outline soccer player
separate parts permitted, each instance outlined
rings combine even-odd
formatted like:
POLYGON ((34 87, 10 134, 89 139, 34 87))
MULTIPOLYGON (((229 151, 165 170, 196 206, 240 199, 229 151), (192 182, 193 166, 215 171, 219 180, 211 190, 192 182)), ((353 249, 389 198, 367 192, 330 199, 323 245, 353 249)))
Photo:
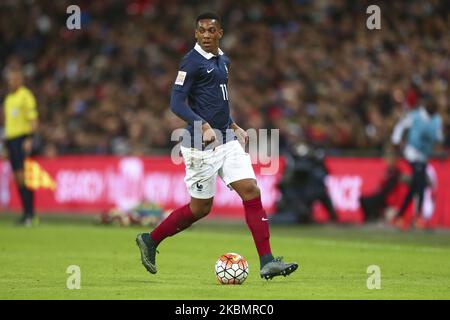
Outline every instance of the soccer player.
POLYGON ((274 258, 270 247, 268 218, 262 206, 261 197, 249 156, 240 145, 246 145, 248 138, 247 133, 230 118, 229 98, 227 86, 230 60, 219 48, 219 41, 223 34, 218 15, 206 13, 199 16, 196 20, 195 37, 197 42, 194 48, 184 56, 171 94, 171 110, 178 116, 187 122, 190 135, 190 139, 183 138, 181 151, 186 167, 185 181, 191 197, 190 203, 174 211, 150 233, 142 233, 137 236, 136 241, 140 250, 142 263, 149 272, 155 274, 157 270, 155 263, 156 248, 163 240, 180 232, 208 214, 213 203, 216 178, 218 174, 227 185, 239 194, 243 201, 246 222, 252 234, 260 259, 260 276, 266 279, 281 275, 286 276, 298 269, 297 263, 284 263, 281 258, 274 258))
POLYGON ((36 101, 34 96, 30 90, 23 85, 23 75, 19 67, 11 67, 7 72, 7 82, 9 91, 3 103, 5 128, 4 132, 7 152, 14 175, 14 179, 18 188, 23 210, 23 214, 18 223, 27 226, 32 226, 34 215, 33 192, 25 186, 24 167, 24 161, 26 157, 31 154, 33 137, 38 127, 38 113, 36 107, 36 101))
POLYGON ((423 227, 424 223, 422 216, 422 208, 424 195, 424 191, 427 185, 427 175, 426 171, 428 159, 433 150, 434 145, 438 142, 443 142, 442 120, 437 111, 436 101, 430 97, 426 97, 425 101, 425 106, 420 106, 414 110, 406 114, 396 125, 391 138, 392 142, 395 146, 399 145, 402 139, 403 133, 408 130, 406 145, 403 152, 405 158, 409 163, 412 169, 412 176, 408 191, 395 219, 395 224, 402 229, 409 228, 403 216, 408 206, 415 195, 417 195, 418 199, 415 213, 416 227, 423 227))

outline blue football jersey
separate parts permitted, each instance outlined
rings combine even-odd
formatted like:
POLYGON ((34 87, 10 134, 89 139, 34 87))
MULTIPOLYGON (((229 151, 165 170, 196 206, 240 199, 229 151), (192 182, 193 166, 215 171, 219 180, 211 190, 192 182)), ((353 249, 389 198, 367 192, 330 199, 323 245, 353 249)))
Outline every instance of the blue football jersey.
MULTIPOLYGON (((232 122, 230 115, 228 88, 228 70, 230 62, 228 57, 219 49, 218 56, 205 52, 198 44, 184 56, 181 62, 176 80, 172 90, 171 105, 173 104, 177 97, 182 97, 187 99, 188 106, 183 105, 182 107, 190 107, 195 114, 194 120, 198 121, 196 129, 201 128, 201 121, 205 121, 209 123, 212 128, 220 130, 223 136, 223 143, 235 138, 233 134, 231 138, 228 131, 228 138, 226 133, 232 122)), ((187 139, 183 139, 183 146, 190 147, 194 146, 194 123, 185 119, 188 123, 187 128, 191 135, 190 146, 187 139)), ((202 133, 197 130, 197 134, 201 137, 202 133)))
POLYGON ((428 118, 423 115, 421 110, 416 110, 411 113, 411 126, 407 138, 407 143, 415 148, 421 152, 427 157, 432 153, 433 147, 436 142, 441 140, 440 136, 441 134, 442 121, 440 116, 436 114, 428 118))
POLYGON ((392 136, 392 142, 396 145, 400 143, 403 133, 408 129, 407 142, 404 152, 406 159, 411 162, 426 162, 431 154, 434 146, 438 142, 443 142, 444 138, 443 136, 442 119, 439 114, 436 113, 432 115, 428 114, 424 107, 420 107, 410 112, 396 124, 392 136))

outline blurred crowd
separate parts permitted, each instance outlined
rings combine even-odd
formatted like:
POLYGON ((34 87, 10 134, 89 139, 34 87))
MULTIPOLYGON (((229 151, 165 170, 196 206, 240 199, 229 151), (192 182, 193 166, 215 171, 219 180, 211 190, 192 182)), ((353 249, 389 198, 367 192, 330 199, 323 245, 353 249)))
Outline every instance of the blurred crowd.
MULTIPOLYGON (((170 91, 175 79, 181 57, 195 45, 194 32, 196 16, 205 11, 216 11, 222 18, 224 33, 220 47, 231 59, 229 91, 233 118, 243 128, 280 128, 283 146, 303 142, 338 154, 347 150, 381 150, 389 137, 394 124, 404 112, 420 103, 420 94, 426 91, 436 98, 445 125, 446 147, 450 146, 449 82, 450 68, 450 17, 449 2, 444 0, 416 1, 376 1, 312 0, 270 1, 255 0, 235 1, 113 0, 75 1, 1 0, 0 5, 0 65, 2 69, 11 64, 24 65, 27 84, 36 95, 40 117, 41 153, 47 156, 71 153, 80 153, 134 155, 166 153, 174 143, 169 140, 173 130, 184 126, 184 122, 171 113, 169 107, 170 91), (381 30, 368 30, 366 26, 366 9, 372 3, 381 7, 381 30), (67 7, 75 3, 81 7, 81 30, 70 30, 66 28, 67 7)), ((0 88, 1 99, 7 92, 4 80, 0 88)))

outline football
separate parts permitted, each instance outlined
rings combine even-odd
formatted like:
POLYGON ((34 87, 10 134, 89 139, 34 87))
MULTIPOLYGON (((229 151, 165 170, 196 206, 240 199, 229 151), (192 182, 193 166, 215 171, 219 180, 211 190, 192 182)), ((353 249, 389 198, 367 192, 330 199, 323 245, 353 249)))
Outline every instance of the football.
POLYGON ((227 253, 219 257, 215 265, 215 272, 217 279, 220 284, 242 284, 246 279, 248 275, 249 271, 249 267, 246 259, 240 255, 236 253, 227 253))

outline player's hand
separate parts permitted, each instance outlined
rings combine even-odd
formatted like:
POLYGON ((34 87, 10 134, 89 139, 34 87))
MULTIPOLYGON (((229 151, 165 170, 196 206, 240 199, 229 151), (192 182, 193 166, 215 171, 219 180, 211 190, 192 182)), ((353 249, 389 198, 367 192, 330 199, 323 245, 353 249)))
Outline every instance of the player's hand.
POLYGON ((245 146, 248 142, 249 138, 248 135, 246 131, 239 127, 238 127, 234 129, 234 132, 240 144, 245 147, 245 146))
POLYGON ((28 156, 31 154, 33 145, 33 139, 32 137, 28 137, 24 139, 23 144, 23 149, 24 153, 28 156))
POLYGON ((202 126, 203 136, 203 142, 205 146, 206 146, 213 142, 217 140, 217 139, 216 135, 214 131, 208 123, 204 123, 202 126))

